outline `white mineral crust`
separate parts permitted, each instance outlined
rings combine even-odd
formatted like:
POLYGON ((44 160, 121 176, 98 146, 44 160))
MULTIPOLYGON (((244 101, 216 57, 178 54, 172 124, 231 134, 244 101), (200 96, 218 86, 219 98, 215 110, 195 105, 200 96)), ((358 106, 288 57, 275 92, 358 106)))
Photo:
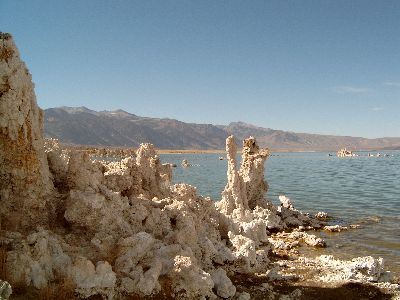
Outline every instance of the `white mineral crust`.
MULTIPOLYGON (((128 295, 141 297, 158 293, 167 285, 177 298, 231 298, 237 293, 230 278, 240 273, 266 272, 271 268, 268 255, 274 247, 278 248, 283 245, 274 239, 269 242, 270 232, 299 227, 306 228, 322 227, 321 223, 294 209, 291 201, 286 197, 281 199, 283 205, 277 208, 264 196, 269 186, 264 177, 264 164, 269 154, 268 149, 260 149, 252 136, 244 141, 240 169, 237 169, 235 139, 231 136, 227 138, 226 145, 228 167, 227 184, 222 194, 222 200, 216 203, 210 199, 198 195, 196 188, 187 184, 171 184, 171 166, 160 161, 152 144, 142 144, 134 156, 115 162, 92 161, 86 153, 75 150, 66 150, 55 140, 48 140, 44 149, 43 132, 43 113, 37 106, 30 74, 21 59, 10 35, 0 33, 0 189, 1 203, 0 214, 5 230, 1 230, 0 239, 6 250, 6 266, 9 282, 42 289, 51 283, 69 280, 73 282, 77 293, 83 298, 98 294, 110 298, 128 295)), ((356 259, 343 265, 332 258, 320 258, 321 262, 339 270, 338 276, 345 279, 354 278, 378 280, 382 271, 383 261, 366 258, 356 259)), ((320 247, 324 242, 312 234, 294 231, 289 235, 293 246, 300 241, 320 247)), ((241 293, 239 298, 248 299, 250 294, 241 293)))

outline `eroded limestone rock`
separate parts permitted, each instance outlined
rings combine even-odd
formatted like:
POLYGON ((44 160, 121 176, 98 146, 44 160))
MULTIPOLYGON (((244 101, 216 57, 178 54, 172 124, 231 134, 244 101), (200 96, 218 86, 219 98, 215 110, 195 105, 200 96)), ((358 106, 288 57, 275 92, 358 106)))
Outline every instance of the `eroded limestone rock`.
MULTIPOLYGON (((159 293, 166 281, 176 298, 227 298, 237 296, 247 300, 250 296, 246 291, 238 294, 229 277, 257 272, 273 275, 269 253, 277 250, 288 251, 302 243, 320 247, 325 243, 314 235, 296 230, 271 236, 271 232, 296 228, 309 229, 320 228, 322 223, 296 210, 288 197, 281 197, 282 205, 277 208, 264 197, 268 187, 264 177, 264 164, 269 154, 268 149, 260 149, 252 136, 244 141, 241 166, 237 170, 236 143, 231 135, 226 144, 228 166, 226 186, 218 203, 198 195, 195 187, 187 184, 171 184, 171 165, 162 165, 152 144, 142 144, 136 154, 116 162, 95 161, 85 152, 76 150, 66 151, 54 140, 48 140, 44 149, 42 133, 42 111, 37 107, 30 75, 21 61, 10 35, 0 33, 0 142, 0 187, 1 205, 0 214, 8 225, 24 229, 20 232, 0 231, 1 246, 5 246, 7 274, 11 283, 43 289, 56 282, 71 281, 80 297, 85 298, 98 294, 109 299, 123 295, 142 297, 159 293), (43 227, 36 228, 36 223, 42 223, 43 227)), ((346 279, 381 280, 383 263, 379 260, 357 259, 342 266, 343 262, 321 258, 315 265, 326 265, 340 271, 338 277, 346 279)))
POLYGON ((7 275, 9 279, 13 284, 32 285, 38 289, 46 287, 50 281, 68 276, 72 261, 70 257, 65 253, 62 246, 63 242, 60 237, 46 230, 40 229, 23 239, 21 235, 9 235, 9 239, 2 242, 9 245, 11 249, 7 254, 6 264, 7 270, 7 275))
POLYGON ((21 58, 10 34, 0 32, 0 167, 0 216, 5 226, 10 229, 19 229, 28 227, 33 223, 44 223, 48 222, 47 194, 51 191, 52 187, 46 155, 43 150, 43 111, 38 107, 34 91, 34 85, 30 74, 21 58), (24 214, 24 218, 19 217, 24 214))

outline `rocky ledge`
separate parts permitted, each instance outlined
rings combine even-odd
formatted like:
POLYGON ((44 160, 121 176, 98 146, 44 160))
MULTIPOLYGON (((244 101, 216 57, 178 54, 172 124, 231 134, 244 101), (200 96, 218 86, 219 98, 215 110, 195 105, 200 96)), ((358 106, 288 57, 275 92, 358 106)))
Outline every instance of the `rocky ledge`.
MULTIPOLYGON (((316 295, 311 286, 323 289, 334 289, 350 283, 362 285, 363 289, 383 296, 398 295, 399 286, 391 282, 390 273, 384 270, 383 260, 370 257, 361 257, 348 261, 340 261, 331 256, 320 256, 313 259, 299 256, 297 247, 325 247, 325 242, 310 232, 324 227, 326 214, 321 213, 315 218, 297 211, 288 197, 281 197, 282 204, 276 207, 264 197, 268 187, 264 177, 264 164, 269 154, 268 149, 260 149, 252 136, 244 141, 240 169, 236 160, 236 144, 232 136, 227 138, 226 147, 228 165, 226 186, 218 203, 198 195, 195 187, 187 184, 171 184, 171 166, 160 161, 152 144, 142 144, 135 154, 116 162, 94 161, 85 152, 62 148, 56 140, 43 141, 43 114, 36 102, 31 76, 20 58, 11 35, 0 33, 0 155, 1 279, 1 297, 9 297, 12 287, 14 295, 24 298, 79 298, 102 297, 106 299, 127 299, 133 297, 209 299, 221 298, 240 299, 260 298, 277 299, 307 299, 316 295)), ((358 289, 353 287, 353 295, 357 295, 358 289)))

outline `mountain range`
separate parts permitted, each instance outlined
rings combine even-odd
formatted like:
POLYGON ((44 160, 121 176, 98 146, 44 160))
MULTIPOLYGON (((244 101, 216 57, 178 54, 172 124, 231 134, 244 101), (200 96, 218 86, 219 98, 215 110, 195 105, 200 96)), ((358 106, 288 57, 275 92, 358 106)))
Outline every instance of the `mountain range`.
POLYGON ((224 149, 226 136, 233 134, 239 142, 249 136, 255 136, 261 147, 268 147, 275 150, 300 151, 335 151, 343 147, 353 150, 392 149, 400 149, 400 138, 384 138, 370 139, 358 137, 326 135, 317 134, 299 133, 260 127, 242 122, 233 122, 228 125, 221 125, 186 123, 174 119, 141 117, 122 110, 108 111, 96 111, 83 107, 60 107, 46 109, 44 127, 46 136, 59 139, 62 143, 99 146, 120 146, 137 147, 140 143, 149 142, 161 149, 224 149))

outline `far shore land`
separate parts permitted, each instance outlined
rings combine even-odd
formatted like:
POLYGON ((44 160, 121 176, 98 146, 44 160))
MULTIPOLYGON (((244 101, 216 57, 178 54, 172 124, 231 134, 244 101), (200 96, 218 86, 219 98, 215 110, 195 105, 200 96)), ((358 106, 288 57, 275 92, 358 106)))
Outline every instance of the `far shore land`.
MULTIPOLYGON (((112 146, 90 145, 62 144, 66 148, 72 148, 78 150, 86 151, 90 154, 97 154, 102 155, 101 151, 105 152, 102 154, 113 155, 127 155, 135 153, 138 147, 120 146, 112 146)), ((225 155, 227 150, 223 149, 164 149, 156 148, 156 152, 159 154, 221 154, 225 155)), ((324 153, 336 153, 339 149, 317 149, 313 150, 305 149, 269 149, 271 153, 311 153, 315 152, 324 153)), ((353 152, 383 151, 391 151, 400 150, 400 149, 383 149, 373 148, 369 149, 368 148, 364 149, 352 149, 353 152)), ((242 152, 238 150, 238 154, 242 152)))

